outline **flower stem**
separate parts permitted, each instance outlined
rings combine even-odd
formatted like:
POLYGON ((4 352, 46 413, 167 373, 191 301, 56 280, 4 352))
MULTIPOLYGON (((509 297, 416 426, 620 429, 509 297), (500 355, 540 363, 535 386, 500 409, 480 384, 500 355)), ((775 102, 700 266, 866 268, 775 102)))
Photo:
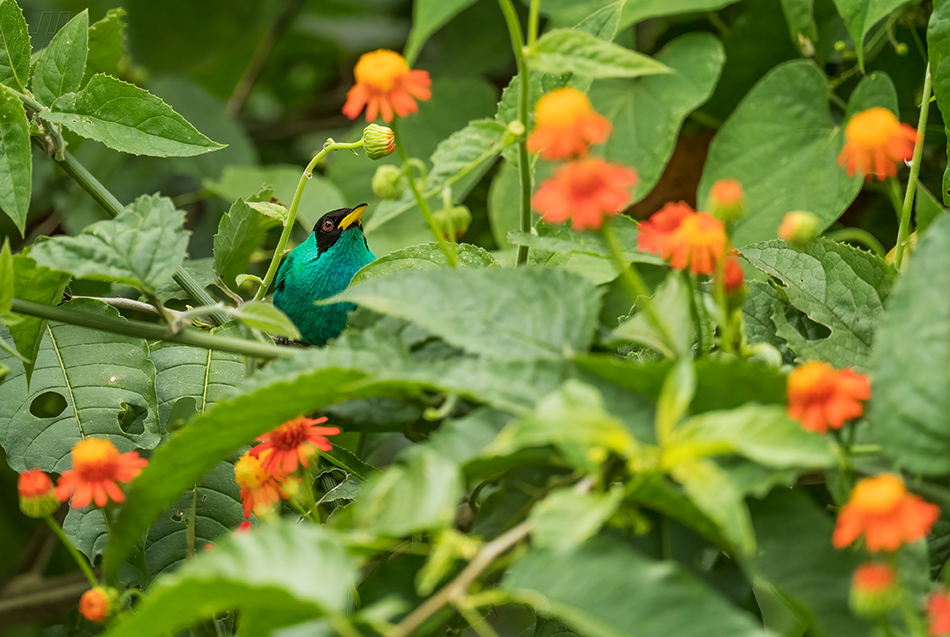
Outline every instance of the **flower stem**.
POLYGON ((449 244, 438 227, 431 211, 417 184, 410 164, 410 160, 404 148, 398 129, 399 118, 395 118, 391 125, 395 135, 395 143, 398 154, 403 163, 403 169, 417 204, 423 215, 441 250, 452 268, 457 268, 457 249, 454 243, 449 244))
POLYGON ((900 271, 902 264, 909 231, 910 217, 913 206, 917 180, 919 175, 923 144, 930 106, 931 82, 930 66, 928 62, 925 73, 917 131, 917 136, 914 148, 908 181, 903 204, 899 230, 897 240, 895 258, 895 268, 900 271))
MULTIPOLYGON (((511 0, 498 0, 506 21, 518 70, 519 86, 518 118, 524 128, 518 140, 518 165, 520 177, 520 230, 524 233, 531 233, 531 205, 532 175, 527 148, 527 129, 529 118, 530 92, 530 73, 524 55, 524 40, 516 10, 511 0)), ((532 0, 529 19, 529 46, 533 47, 537 29, 537 18, 538 4, 537 0, 532 0)), ((527 263, 529 248, 525 245, 520 245, 517 250, 516 265, 523 265, 527 263)))
POLYGON ((197 500, 197 494, 198 484, 193 486, 193 493, 186 526, 186 557, 190 559, 195 557, 196 550, 196 522, 197 500))
POLYGON ((697 355, 700 356, 704 354, 712 348, 712 343, 705 343, 703 336, 704 325, 706 324, 706 313, 702 301, 702 292, 695 274, 689 273, 687 276, 690 288, 690 306, 692 310, 693 319, 696 323, 697 345, 697 355))
POLYGON ((719 312, 720 345, 724 352, 732 354, 734 350, 733 336, 728 303, 728 299, 725 288, 725 267, 728 256, 725 250, 716 263, 716 273, 713 279, 713 292, 719 312))
POLYGON ((98 586, 98 582, 87 560, 78 550, 64 532, 57 522, 50 516, 46 516, 44 519, 69 552, 87 579, 93 587, 98 586))
POLYGON ((263 299, 277 272, 286 245, 294 226, 297 211, 304 188, 306 184, 312 176, 312 171, 321 160, 333 150, 358 148, 364 146, 362 137, 359 141, 350 143, 338 143, 329 138, 321 151, 314 156, 305 169, 299 181, 287 218, 270 264, 260 286, 254 296, 254 300, 259 301, 263 299))

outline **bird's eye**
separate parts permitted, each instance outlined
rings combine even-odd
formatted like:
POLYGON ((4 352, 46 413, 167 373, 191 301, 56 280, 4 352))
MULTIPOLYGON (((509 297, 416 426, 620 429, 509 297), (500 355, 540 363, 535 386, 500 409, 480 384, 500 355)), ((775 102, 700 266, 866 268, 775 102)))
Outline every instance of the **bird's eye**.
POLYGON ((331 220, 325 220, 323 223, 323 230, 326 231, 332 231, 334 226, 333 221, 331 220))

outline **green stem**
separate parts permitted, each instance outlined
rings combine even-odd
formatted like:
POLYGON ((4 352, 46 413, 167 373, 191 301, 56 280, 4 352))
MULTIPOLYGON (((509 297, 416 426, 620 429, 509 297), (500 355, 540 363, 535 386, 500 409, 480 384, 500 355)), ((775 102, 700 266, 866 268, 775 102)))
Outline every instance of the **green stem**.
POLYGON ((931 83, 930 67, 928 62, 925 74, 916 139, 907 187, 904 199, 896 247, 895 262, 896 269, 900 272, 909 232, 910 219, 920 167, 923 145, 930 105, 931 83))
POLYGON ((699 357, 712 349, 712 343, 704 343, 703 332, 706 322, 706 314, 702 300, 703 296, 695 274, 689 273, 687 277, 689 281, 690 291, 690 303, 692 310, 693 318, 696 322, 697 336, 697 350, 699 357))
POLYGON ((720 345, 725 353, 733 353, 734 347, 731 322, 729 312, 728 299, 725 288, 724 278, 726 261, 728 257, 725 250, 716 263, 716 274, 713 280, 713 288, 714 296, 719 312, 720 345))
POLYGON ((73 311, 56 306, 51 306, 23 299, 13 298, 11 311, 41 318, 134 337, 172 342, 215 350, 231 352, 267 359, 292 356, 294 352, 292 348, 222 336, 215 336, 193 328, 187 327, 175 334, 169 334, 165 327, 157 324, 95 315, 79 311, 73 311))
POLYGON ((527 34, 528 40, 527 45, 529 54, 534 52, 539 26, 539 12, 540 0, 531 0, 529 8, 528 32, 527 34))
POLYGON ((321 160, 333 150, 358 148, 364 146, 362 137, 359 141, 350 143, 338 143, 328 138, 322 150, 313 157, 305 169, 300 179, 285 223, 270 263, 262 282, 254 296, 254 300, 261 301, 272 283, 282 259, 284 250, 294 227, 296 215, 305 185, 312 177, 312 171, 321 160))
POLYGON ((86 558, 78 551, 59 525, 51 516, 46 516, 44 519, 69 552, 93 588, 99 585, 99 584, 86 558))
MULTIPOLYGON (((499 0, 499 4, 504 15, 508 29, 517 66, 519 80, 519 100, 518 117, 524 129, 518 140, 518 165, 520 177, 520 231, 526 233, 531 233, 531 206, 532 176, 527 147, 527 128, 529 120, 530 86, 530 73, 524 56, 524 40, 516 10, 511 0, 499 0)), ((529 18, 529 39, 532 47, 537 28, 537 0, 532 0, 531 11, 534 15, 534 22, 529 18)), ((520 245, 517 250, 516 265, 523 265, 527 263, 529 248, 525 245, 520 245)))
POLYGON ((197 484, 193 488, 193 495, 186 525, 186 558, 194 558, 196 551, 196 521, 197 499, 197 484))
POLYGON ((882 244, 871 234, 865 230, 858 228, 845 228, 825 233, 824 237, 836 242, 851 242, 858 243, 868 248, 881 258, 885 257, 886 251, 882 244))
POLYGON ((392 128, 395 134, 395 143, 398 154, 403 163, 403 169, 417 204, 425 219, 441 250, 452 268, 458 268, 456 249, 454 243, 450 246, 436 223, 429 207, 419 188, 410 165, 410 160, 404 148, 398 129, 398 117, 392 123, 392 128))

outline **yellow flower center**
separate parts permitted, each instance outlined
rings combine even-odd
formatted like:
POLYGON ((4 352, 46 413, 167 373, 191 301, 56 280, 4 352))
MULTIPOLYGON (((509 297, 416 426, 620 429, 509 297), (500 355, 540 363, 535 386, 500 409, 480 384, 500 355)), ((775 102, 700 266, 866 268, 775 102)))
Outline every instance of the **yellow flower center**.
POLYGON ((73 468, 81 480, 89 482, 99 481, 114 478, 119 463, 120 455, 118 451, 110 441, 102 439, 90 438, 77 443, 72 450, 72 456, 73 468))
POLYGON ((683 219, 676 232, 681 241, 689 245, 695 247, 709 246, 721 251, 725 240, 724 225, 707 213, 698 213, 690 215, 683 219))
POLYGON ((808 362, 795 369, 788 378, 788 390, 790 399, 807 402, 822 402, 833 394, 835 373, 833 368, 825 363, 815 362, 808 362))
POLYGON ((894 474, 889 473, 863 479, 853 489, 851 495, 851 503, 860 510, 866 513, 878 514, 891 512, 906 494, 906 488, 901 478, 894 474))
POLYGON ((584 94, 574 88, 566 87, 549 92, 540 98, 537 103, 535 109, 537 124, 543 126, 570 126, 581 116, 588 114, 593 110, 590 102, 584 94))
POLYGON ((846 127, 845 132, 848 142, 859 147, 867 149, 879 148, 886 145, 891 138, 900 130, 900 124, 896 117, 890 110, 880 107, 875 107, 861 112, 852 117, 846 127))
POLYGON ((410 70, 406 60, 399 54, 391 50, 381 49, 361 55, 354 68, 354 76, 358 84, 365 84, 384 92, 390 91, 394 87, 397 80, 410 70))
MULTIPOLYGON (((239 487, 252 490, 257 489, 269 480, 270 474, 262 468, 260 459, 252 456, 247 451, 238 461, 235 465, 235 478, 239 487)), ((271 451, 269 450, 260 455, 265 456, 271 451)))

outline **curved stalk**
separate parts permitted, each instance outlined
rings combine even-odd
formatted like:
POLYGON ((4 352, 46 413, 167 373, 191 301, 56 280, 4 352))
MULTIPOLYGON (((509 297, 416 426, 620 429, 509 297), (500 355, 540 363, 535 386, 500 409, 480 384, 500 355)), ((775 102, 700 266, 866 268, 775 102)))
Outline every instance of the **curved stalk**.
POLYGON ((66 548, 90 583, 92 587, 98 586, 98 582, 86 558, 79 552, 60 526, 51 516, 46 516, 45 519, 47 523, 66 548))
POLYGON ((918 175, 919 175, 923 144, 929 111, 931 88, 931 78, 929 62, 926 68, 917 131, 917 137, 913 153, 908 182, 903 204, 899 230, 897 240, 895 258, 895 266, 897 270, 901 270, 906 245, 909 232, 910 217, 913 205, 918 175))

